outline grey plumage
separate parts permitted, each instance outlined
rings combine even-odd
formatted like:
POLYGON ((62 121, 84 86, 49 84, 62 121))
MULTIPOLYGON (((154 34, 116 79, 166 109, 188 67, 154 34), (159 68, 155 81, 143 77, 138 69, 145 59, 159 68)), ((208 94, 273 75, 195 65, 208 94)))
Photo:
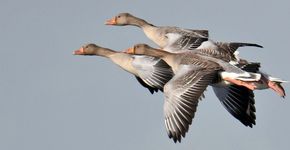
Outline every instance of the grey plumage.
POLYGON ((192 120, 196 111, 199 99, 202 95, 207 86, 210 84, 216 75, 216 70, 210 70, 202 69, 198 70, 192 69, 184 73, 178 73, 165 85, 164 90, 165 98, 164 107, 165 123, 167 131, 169 138, 173 138, 174 142, 181 141, 181 136, 185 138, 185 135, 188 130, 189 126, 192 122, 192 120))

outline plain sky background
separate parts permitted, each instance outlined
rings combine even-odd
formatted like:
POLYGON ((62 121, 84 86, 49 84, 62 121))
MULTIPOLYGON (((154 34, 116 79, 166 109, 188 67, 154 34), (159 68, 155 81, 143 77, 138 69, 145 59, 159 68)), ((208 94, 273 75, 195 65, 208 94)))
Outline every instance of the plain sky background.
MULTIPOLYGON (((224 150, 261 149, 266 150, 275 149, 284 150, 290 148, 290 104, 289 97, 283 99, 271 90, 256 91, 257 125, 252 128, 245 127, 225 110, 213 93, 212 89, 208 88, 205 99, 200 102, 196 116, 185 139, 181 143, 175 144, 167 136, 164 125, 163 114, 163 93, 152 95, 137 83, 134 77, 104 58, 94 57, 75 56, 71 53, 85 43, 93 42, 100 45, 117 50, 122 50, 138 43, 146 43, 156 46, 146 38, 142 31, 135 27, 113 27, 104 25, 104 21, 121 12, 129 12, 156 25, 166 25, 197 29, 209 29, 211 39, 218 41, 252 42, 263 45, 264 49, 252 48, 241 48, 240 53, 242 57, 252 61, 262 62, 263 70, 273 75, 285 79, 290 79, 289 62, 290 51, 289 47, 290 39, 290 5, 289 0, 266 1, 262 0, 245 0, 239 1, 227 0, 215 1, 203 0, 190 2, 182 0, 167 1, 145 0, 141 1, 133 0, 92 0, 88 1, 52 0, 1 0, 0 11, 0 47, 0 150, 78 150, 82 149, 91 150, 113 150, 117 149, 136 150, 159 150, 163 149, 172 150, 178 149, 197 150, 220 149, 224 150)), ((287 93, 289 94, 290 84, 284 84, 287 93)))

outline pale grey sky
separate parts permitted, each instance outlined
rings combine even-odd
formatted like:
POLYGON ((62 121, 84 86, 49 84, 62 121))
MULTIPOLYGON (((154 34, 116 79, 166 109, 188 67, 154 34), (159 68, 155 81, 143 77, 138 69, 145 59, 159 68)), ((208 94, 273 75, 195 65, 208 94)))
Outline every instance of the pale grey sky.
MULTIPOLYGON (((106 59, 98 57, 91 57, 73 56, 71 52, 85 43, 91 42, 117 50, 122 50, 138 43, 146 43, 153 45, 137 27, 113 27, 104 25, 105 20, 110 18, 120 12, 129 12, 146 20, 156 25, 166 25, 197 29, 210 29, 210 38, 219 41, 228 41, 251 42, 263 45, 265 49, 249 48, 240 49, 241 56, 249 60, 262 62, 263 70, 278 77, 290 80, 289 69, 290 2, 286 0, 269 1, 259 0, 244 0, 239 2, 230 0, 212 1, 207 0, 190 2, 177 0, 158 2, 154 0, 139 1, 125 0, 120 1, 108 0, 73 1, 65 0, 51 0, 47 1, 31 0, 22 1, 18 0, 1 0, 0 11, 0 39, 1 43, 0 64, 0 150, 55 150, 104 149, 108 150, 123 149, 132 150, 165 149, 169 150, 182 149, 221 149, 225 150, 260 149, 266 150, 275 149, 288 149, 290 136, 290 106, 289 97, 283 99, 271 90, 256 91, 257 125, 252 128, 245 127, 225 110, 209 88, 203 101, 199 103, 198 111, 186 137, 181 143, 175 144, 167 136, 164 125, 163 116, 163 95, 160 93, 152 95, 145 89, 138 84, 133 76, 123 71, 106 59)), ((287 94, 290 88, 289 84, 284 84, 287 94)))

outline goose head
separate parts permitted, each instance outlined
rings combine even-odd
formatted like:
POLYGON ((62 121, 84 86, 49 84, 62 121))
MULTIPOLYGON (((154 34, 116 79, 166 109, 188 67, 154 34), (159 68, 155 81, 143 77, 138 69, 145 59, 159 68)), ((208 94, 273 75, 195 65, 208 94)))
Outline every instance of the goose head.
POLYGON ((132 47, 124 51, 125 53, 135 55, 144 55, 153 57, 162 58, 166 56, 172 55, 171 54, 171 53, 158 49, 148 46, 150 45, 144 44, 137 44, 132 47))
POLYGON ((137 44, 132 47, 127 49, 128 50, 123 51, 128 54, 141 55, 145 54, 145 53, 148 49, 152 49, 151 48, 149 45, 145 44, 137 44))
POLYGON ((108 25, 113 25, 122 26, 131 24, 132 20, 136 19, 134 18, 137 18, 132 15, 128 13, 119 13, 119 14, 112 18, 108 20, 107 20, 105 24, 108 25))
POLYGON ((96 55, 98 51, 102 50, 103 48, 99 46, 95 45, 97 44, 90 43, 90 44, 83 45, 80 49, 76 50, 75 50, 73 54, 76 55, 96 55))
POLYGON ((134 16, 129 13, 119 13, 119 14, 112 18, 106 21, 105 24, 108 25, 122 26, 129 25, 140 27, 147 26, 145 25, 150 26, 155 26, 149 23, 144 20, 134 16))
POLYGON ((95 44, 91 43, 89 44, 84 45, 79 49, 74 51, 73 54, 76 55, 95 56, 94 55, 96 56, 109 57, 110 57, 114 54, 118 53, 117 52, 113 50, 107 48, 101 47, 95 44))

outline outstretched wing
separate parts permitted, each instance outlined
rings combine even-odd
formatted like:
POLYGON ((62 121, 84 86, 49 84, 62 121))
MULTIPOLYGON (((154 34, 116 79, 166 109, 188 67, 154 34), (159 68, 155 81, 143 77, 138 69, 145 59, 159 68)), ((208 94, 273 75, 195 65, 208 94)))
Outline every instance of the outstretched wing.
POLYGON ((252 127, 255 123, 256 115, 255 117, 255 112, 256 110, 254 105, 255 103, 254 95, 253 91, 248 89, 248 88, 236 85, 229 85, 231 86, 223 87, 213 87, 213 89, 216 95, 222 104, 231 115, 233 116, 246 126, 252 127))
MULTIPOLYGON (((252 127, 255 123, 256 118, 255 113, 256 109, 255 108, 255 102, 254 95, 253 91, 241 86, 235 85, 228 85, 230 86, 222 87, 214 87, 213 85, 213 89, 216 95, 227 111, 246 126, 252 127)), ((259 71, 260 65, 260 63, 250 63, 248 64, 237 64, 238 67, 245 71, 251 72, 255 73, 259 71)))
POLYGON ((166 128, 169 138, 173 138, 174 142, 181 141, 181 136, 185 137, 185 135, 188 130, 190 124, 191 124, 195 114, 199 99, 202 95, 206 88, 212 81, 217 74, 215 70, 204 70, 206 69, 196 70, 191 69, 189 70, 181 70, 165 85, 164 89, 165 99, 164 108, 165 122, 166 128))

